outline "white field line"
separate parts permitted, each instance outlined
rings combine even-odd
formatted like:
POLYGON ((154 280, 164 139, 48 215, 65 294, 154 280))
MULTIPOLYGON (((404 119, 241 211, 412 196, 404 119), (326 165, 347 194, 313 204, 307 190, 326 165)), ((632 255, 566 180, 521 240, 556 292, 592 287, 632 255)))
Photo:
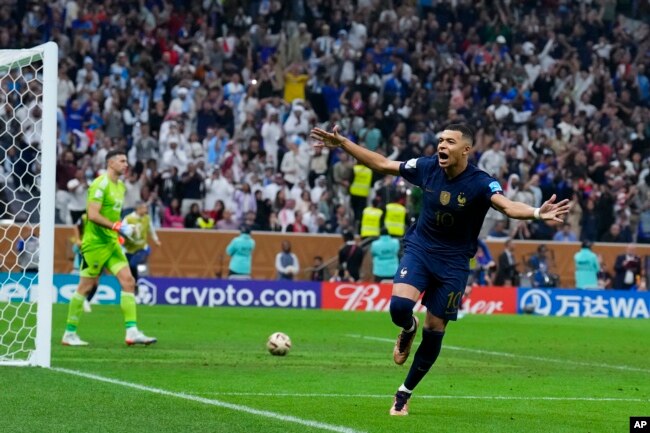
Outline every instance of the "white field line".
MULTIPOLYGON (((621 398, 599 397, 564 397, 542 396, 489 396, 467 395, 421 395, 417 394, 417 399, 455 399, 478 400, 512 400, 535 401, 578 401, 601 402, 650 402, 650 398, 646 399, 640 398, 621 398)), ((267 393, 245 392, 208 392, 200 394, 207 395, 233 396, 270 397, 305 398, 356 398, 385 399, 390 400, 393 395, 383 394, 348 394, 326 393, 267 393)))
MULTIPOLYGON (((514 359, 523 359, 544 362, 558 363, 578 366, 593 367, 635 372, 650 373, 650 369, 643 368, 624 365, 618 365, 602 363, 595 363, 569 360, 528 355, 522 355, 505 352, 500 352, 446 345, 443 344, 443 350, 445 349, 473 353, 484 355, 488 355, 497 356, 514 359)), ((386 338, 366 336, 355 334, 348 334, 347 337, 376 341, 389 342, 394 344, 395 340, 386 338)))
POLYGON ((277 420, 288 423, 292 423, 318 429, 340 433, 362 433, 361 431, 346 427, 329 424, 300 418, 275 412, 255 409, 250 407, 197 396, 190 394, 175 392, 163 389, 133 383, 80 371, 61 368, 51 368, 51 370, 97 381, 126 387, 155 394, 178 398, 208 405, 215 406, 235 411, 277 420))

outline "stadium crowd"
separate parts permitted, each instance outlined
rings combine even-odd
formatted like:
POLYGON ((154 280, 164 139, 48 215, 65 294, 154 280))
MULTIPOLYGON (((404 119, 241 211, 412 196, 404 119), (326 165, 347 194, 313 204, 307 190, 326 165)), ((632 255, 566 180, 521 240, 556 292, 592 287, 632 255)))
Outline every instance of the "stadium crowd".
MULTIPOLYGON (((650 47, 648 2, 601 0, 491 0, 409 1, 263 0, 238 2, 142 0, 138 2, 60 0, 49 2, 23 2, 0 10, 0 48, 28 47, 52 40, 59 44, 58 114, 57 223, 71 223, 84 208, 87 185, 104 167, 104 155, 115 147, 126 148, 132 169, 126 180, 125 212, 130 213, 138 200, 147 201, 154 226, 235 230, 244 224, 254 230, 338 233, 359 225, 359 214, 352 211, 350 192, 355 183, 354 163, 343 153, 312 148, 308 135, 311 128, 339 125, 347 137, 399 161, 436 153, 437 134, 449 123, 468 122, 476 129, 475 164, 500 180, 508 197, 537 207, 553 194, 576 201, 564 228, 532 222, 506 221, 501 213, 490 211, 481 235, 524 239, 650 242, 650 47)), ((381 208, 392 202, 403 203, 412 218, 418 214, 422 194, 399 178, 374 176, 362 200, 381 208)), ((21 150, 4 147, 6 173, 21 150)), ((7 103, 0 117, 13 116, 7 103)))

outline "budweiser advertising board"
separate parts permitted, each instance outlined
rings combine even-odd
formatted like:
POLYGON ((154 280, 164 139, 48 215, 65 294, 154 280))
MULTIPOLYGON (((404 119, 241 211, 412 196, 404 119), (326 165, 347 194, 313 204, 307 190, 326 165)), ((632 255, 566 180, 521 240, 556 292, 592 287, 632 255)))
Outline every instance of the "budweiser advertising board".
MULTIPOLYGON (((392 289, 392 284, 367 283, 357 282, 359 283, 336 282, 336 283, 322 283, 322 308, 355 311, 388 311, 392 289)), ((470 297, 464 299, 463 304, 464 311, 476 314, 516 314, 517 297, 516 288, 512 287, 475 287, 470 297)), ((423 307, 418 303, 416 307, 416 311, 424 311, 423 307)))
POLYGON ((517 289, 513 287, 485 286, 478 286, 473 288, 471 294, 463 299, 463 311, 467 313, 480 314, 517 314, 517 289))

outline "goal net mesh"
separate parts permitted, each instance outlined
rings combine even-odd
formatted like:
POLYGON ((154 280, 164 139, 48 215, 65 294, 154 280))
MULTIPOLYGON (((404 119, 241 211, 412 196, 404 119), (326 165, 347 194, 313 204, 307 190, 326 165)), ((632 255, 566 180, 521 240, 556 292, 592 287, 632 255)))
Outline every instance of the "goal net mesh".
POLYGON ((35 301, 38 278, 41 183, 40 175, 42 158, 41 139, 43 107, 43 65, 41 50, 0 50, 0 298, 0 364, 27 362, 35 349, 37 305, 35 301))

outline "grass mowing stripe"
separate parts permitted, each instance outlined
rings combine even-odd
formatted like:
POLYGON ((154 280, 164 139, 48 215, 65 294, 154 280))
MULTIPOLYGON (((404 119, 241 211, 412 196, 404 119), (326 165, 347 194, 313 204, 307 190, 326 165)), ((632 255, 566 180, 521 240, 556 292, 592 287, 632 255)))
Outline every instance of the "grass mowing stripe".
MULTIPOLYGON (((63 362, 70 363, 79 363, 90 364, 88 363, 104 364, 108 362, 120 362, 125 361, 123 357, 88 358, 63 357, 52 357, 52 363, 59 363, 63 362)), ((202 362, 202 359, 192 358, 182 358, 164 359, 148 358, 146 359, 129 359, 129 364, 141 364, 145 365, 154 364, 161 364, 198 363, 202 362)))
POLYGON ((119 380, 80 371, 61 368, 51 368, 51 370, 63 373, 98 381, 131 388, 156 394, 179 398, 205 404, 264 417, 334 432, 341 433, 364 433, 347 427, 329 424, 300 418, 269 411, 255 409, 250 407, 205 398, 189 394, 174 392, 162 389, 119 380))
MULTIPOLYGON (((650 399, 634 398, 587 397, 563 397, 541 396, 490 396, 454 395, 417 395, 417 399, 458 399, 481 400, 519 400, 542 401, 579 401, 602 402, 650 402, 650 399)), ((393 397, 392 395, 376 394, 348 394, 326 393, 276 393, 242 392, 209 392, 200 394, 207 395, 268 397, 324 398, 356 398, 389 399, 393 397)))
MULTIPOLYGON (((536 361, 557 363, 574 365, 579 366, 604 368, 645 373, 650 373, 650 369, 646 369, 642 368, 623 365, 615 365, 603 363, 595 363, 543 357, 528 355, 521 355, 512 353, 491 351, 479 349, 468 348, 456 346, 443 345, 443 349, 453 350, 474 353, 484 355, 489 355, 505 357, 513 359, 524 359, 536 361)), ((346 337, 355 338, 377 341, 394 343, 396 339, 391 339, 379 337, 374 337, 355 334, 347 334, 346 337)))

